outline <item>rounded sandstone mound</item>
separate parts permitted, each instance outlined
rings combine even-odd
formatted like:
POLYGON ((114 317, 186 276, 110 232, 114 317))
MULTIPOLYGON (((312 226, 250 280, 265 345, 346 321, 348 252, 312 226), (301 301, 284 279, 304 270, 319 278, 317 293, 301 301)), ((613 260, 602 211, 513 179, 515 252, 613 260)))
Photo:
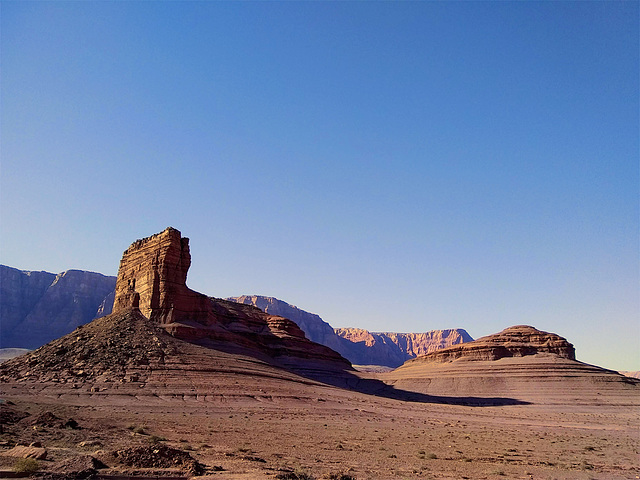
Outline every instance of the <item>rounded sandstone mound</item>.
POLYGON ((397 388, 429 395, 468 397, 501 397, 537 403, 556 404, 597 404, 637 405, 640 400, 640 382, 623 376, 618 373, 576 361, 574 346, 559 335, 538 330, 530 326, 518 325, 468 343, 457 345, 411 360, 392 372, 381 375, 385 382, 397 388))
POLYGON ((448 362, 460 359, 484 361, 494 361, 502 358, 521 357, 543 353, 553 354, 561 358, 575 360, 575 347, 565 339, 557 334, 541 331, 531 326, 519 325, 510 327, 498 333, 480 338, 474 341, 456 345, 424 355, 408 362, 448 362))

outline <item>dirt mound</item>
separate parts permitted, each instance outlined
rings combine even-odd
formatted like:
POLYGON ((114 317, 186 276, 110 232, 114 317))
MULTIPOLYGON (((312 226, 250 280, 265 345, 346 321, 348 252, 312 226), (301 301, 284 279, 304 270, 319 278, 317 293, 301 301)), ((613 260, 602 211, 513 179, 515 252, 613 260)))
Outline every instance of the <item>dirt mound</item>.
POLYGON ((28 422, 32 426, 36 427, 53 428, 66 428, 75 430, 80 429, 80 427, 77 422, 73 419, 64 420, 58 417, 50 411, 46 411, 39 414, 33 418, 29 418, 28 422))
POLYGON ((0 433, 4 432, 3 431, 3 426, 6 425, 14 424, 25 418, 29 416, 29 414, 16 408, 8 403, 4 403, 0 405, 0 433))
POLYGON ((112 452, 113 456, 124 465, 137 468, 179 468, 193 475, 199 475, 204 473, 204 467, 197 462, 191 455, 184 451, 162 445, 156 446, 134 447, 112 452))
POLYGON ((64 478, 73 479, 87 479, 94 478, 100 468, 101 469, 107 468, 107 466, 99 460, 89 455, 77 455, 58 462, 55 465, 55 472, 64 476, 64 478))
POLYGON ((94 379, 99 376, 108 381, 117 381, 124 379, 128 369, 164 363, 165 355, 172 354, 175 350, 167 346, 167 342, 162 340, 168 336, 138 312, 128 311, 102 318, 77 329, 71 334, 48 344, 23 357, 5 362, 1 365, 0 377, 49 380, 75 383, 94 379))

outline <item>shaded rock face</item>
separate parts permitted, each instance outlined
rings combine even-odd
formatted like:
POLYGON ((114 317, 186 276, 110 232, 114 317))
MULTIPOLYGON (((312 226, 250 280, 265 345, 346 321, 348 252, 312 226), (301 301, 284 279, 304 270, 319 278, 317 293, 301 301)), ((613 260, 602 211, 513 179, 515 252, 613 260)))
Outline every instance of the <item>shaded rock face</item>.
POLYGON ((326 346, 340 353, 348 359, 348 347, 335 332, 331 325, 324 321, 316 314, 311 313, 273 297, 254 295, 244 295, 237 297, 229 297, 227 300, 246 305, 252 305, 269 314, 276 315, 287 318, 297 324, 309 340, 326 346))
POLYGON ((308 340, 301 329, 292 321, 277 315, 270 315, 253 306, 212 298, 189 289, 186 284, 187 273, 191 263, 188 239, 182 237, 180 232, 173 228, 167 228, 163 232, 135 242, 124 252, 117 278, 113 314, 134 308, 175 337, 204 344, 208 342, 219 342, 257 349, 287 366, 299 367, 302 359, 326 362, 336 368, 351 368, 349 362, 330 349, 308 340))
POLYGON ((413 362, 447 362, 459 359, 486 361, 492 361, 510 357, 522 357, 542 353, 553 354, 561 358, 575 360, 575 350, 572 344, 562 337, 556 334, 541 331, 529 326, 520 325, 507 328, 499 333, 487 336, 471 342, 439 350, 418 358, 413 362))
POLYGON ((120 265, 116 285, 113 312, 116 313, 132 307, 139 308, 143 315, 161 324, 169 324, 175 321, 190 320, 202 323, 208 323, 211 308, 209 298, 191 290, 186 285, 187 273, 191 263, 188 238, 182 238, 180 232, 173 228, 167 228, 163 232, 135 242, 124 252, 120 265))
POLYGON ((0 267, 0 348, 36 348, 54 339, 66 334, 97 317, 110 313, 111 305, 106 299, 115 287, 115 278, 96 273, 77 270, 69 270, 59 274, 24 271, 5 266, 0 267))
POLYGON ((434 330, 422 333, 370 332, 366 330, 354 328, 339 328, 334 330, 337 335, 351 343, 353 363, 365 365, 374 364, 396 367, 413 358, 450 346, 472 341, 474 339, 463 329, 454 329, 434 330))
POLYGON ((473 340, 464 329, 435 330, 423 333, 373 333, 366 330, 353 328, 340 328, 334 329, 318 315, 307 312, 276 298, 256 295, 245 295, 238 297, 230 297, 228 300, 257 307, 266 312, 282 316, 294 321, 304 332, 310 340, 324 345, 336 351, 356 365, 379 365, 393 367, 401 366, 405 361, 441 348, 473 340))

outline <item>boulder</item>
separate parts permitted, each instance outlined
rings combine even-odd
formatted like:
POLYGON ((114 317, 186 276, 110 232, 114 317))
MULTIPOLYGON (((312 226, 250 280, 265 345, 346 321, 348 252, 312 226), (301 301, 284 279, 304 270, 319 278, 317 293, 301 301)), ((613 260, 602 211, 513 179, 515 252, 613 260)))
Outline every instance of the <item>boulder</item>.
POLYGON ((18 445, 6 452, 2 455, 7 456, 21 458, 32 458, 38 460, 42 460, 46 459, 48 452, 46 448, 41 447, 31 446, 18 445))

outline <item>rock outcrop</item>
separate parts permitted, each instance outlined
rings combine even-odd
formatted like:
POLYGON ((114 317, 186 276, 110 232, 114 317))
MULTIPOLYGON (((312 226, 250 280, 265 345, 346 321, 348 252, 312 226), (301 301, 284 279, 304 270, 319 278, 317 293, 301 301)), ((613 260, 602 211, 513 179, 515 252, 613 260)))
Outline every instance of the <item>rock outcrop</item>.
POLYGON ((338 328, 334 330, 338 336, 350 343, 350 353, 347 357, 355 364, 362 365, 383 365, 393 367, 400 366, 406 361, 421 355, 452 346, 472 341, 474 339, 463 329, 455 329, 433 330, 421 333, 370 332, 366 330, 354 328, 338 328))
POLYGON ((75 328, 111 311, 111 304, 104 301, 115 287, 115 278, 96 273, 77 270, 69 270, 56 275, 52 273, 23 271, 5 266, 0 267, 0 348, 36 348, 52 340, 70 332, 75 328), (103 309, 99 312, 100 306, 104 303, 103 309))
POLYGON ((163 232, 135 242, 124 252, 118 273, 113 313, 118 313, 131 308, 139 309, 141 313, 175 337, 203 344, 213 342, 240 345, 249 348, 255 348, 291 368, 301 368, 303 361, 322 362, 335 368, 351 368, 349 362, 332 350, 308 340, 301 329, 292 321, 277 315, 267 314, 255 307, 209 297, 188 288, 186 284, 187 273, 191 263, 188 239, 182 237, 180 232, 173 228, 167 228, 163 232))
POLYGON ((244 295, 239 297, 230 297, 228 300, 244 304, 253 305, 268 313, 279 315, 294 321, 305 333, 310 340, 324 345, 338 352, 355 365, 374 365, 390 367, 398 367, 408 360, 441 348, 473 340, 464 329, 433 330, 423 333, 378 333, 356 328, 333 328, 318 315, 307 312, 276 298, 256 295, 244 295))
POLYGON ((342 354, 345 358, 349 359, 349 348, 335 332, 331 325, 324 321, 319 315, 308 312, 274 297, 255 295, 244 295, 237 297, 230 297, 226 299, 241 304, 252 305, 267 313, 284 317, 296 323, 305 334, 308 339, 312 341, 326 346, 342 354))
POLYGON ((513 326, 497 334, 486 336, 474 341, 436 351, 409 361, 392 372, 381 374, 382 379, 397 388, 429 395, 468 397, 505 397, 537 403, 560 404, 635 404, 640 392, 640 381, 623 376, 615 372, 576 361, 573 345, 559 335, 541 331, 529 326, 513 326))
POLYGON ((474 360, 485 360, 492 361, 507 357, 520 357, 542 353, 547 353, 575 361, 575 350, 572 344, 559 335, 538 330, 530 326, 521 325, 507 328, 499 333, 483 337, 474 341, 435 351, 420 357, 413 361, 424 362, 446 362, 459 359, 474 360))
POLYGON ((115 395, 119 399, 147 397, 151 399, 166 398, 225 401, 234 397, 256 401, 256 396, 272 399, 274 395, 300 396, 301 385, 320 385, 317 380, 335 385, 337 377, 342 384, 358 382, 350 363, 331 349, 309 341, 295 323, 283 317, 267 314, 255 307, 208 297, 189 289, 185 282, 190 261, 188 242, 177 230, 169 228, 159 234, 136 242, 124 253, 117 281, 114 312, 80 327, 76 330, 33 351, 0 364, 0 385, 15 392, 45 389, 50 395, 95 396, 115 395), (267 383, 271 392, 264 394, 267 383))
POLYGON ((191 261, 188 238, 182 238, 181 233, 173 228, 167 228, 163 232, 135 242, 124 252, 120 265, 117 278, 113 311, 115 313, 132 307, 139 308, 142 314, 160 324, 169 324, 186 320, 204 324, 213 323, 211 303, 207 296, 190 290, 186 285, 187 274, 191 261))

